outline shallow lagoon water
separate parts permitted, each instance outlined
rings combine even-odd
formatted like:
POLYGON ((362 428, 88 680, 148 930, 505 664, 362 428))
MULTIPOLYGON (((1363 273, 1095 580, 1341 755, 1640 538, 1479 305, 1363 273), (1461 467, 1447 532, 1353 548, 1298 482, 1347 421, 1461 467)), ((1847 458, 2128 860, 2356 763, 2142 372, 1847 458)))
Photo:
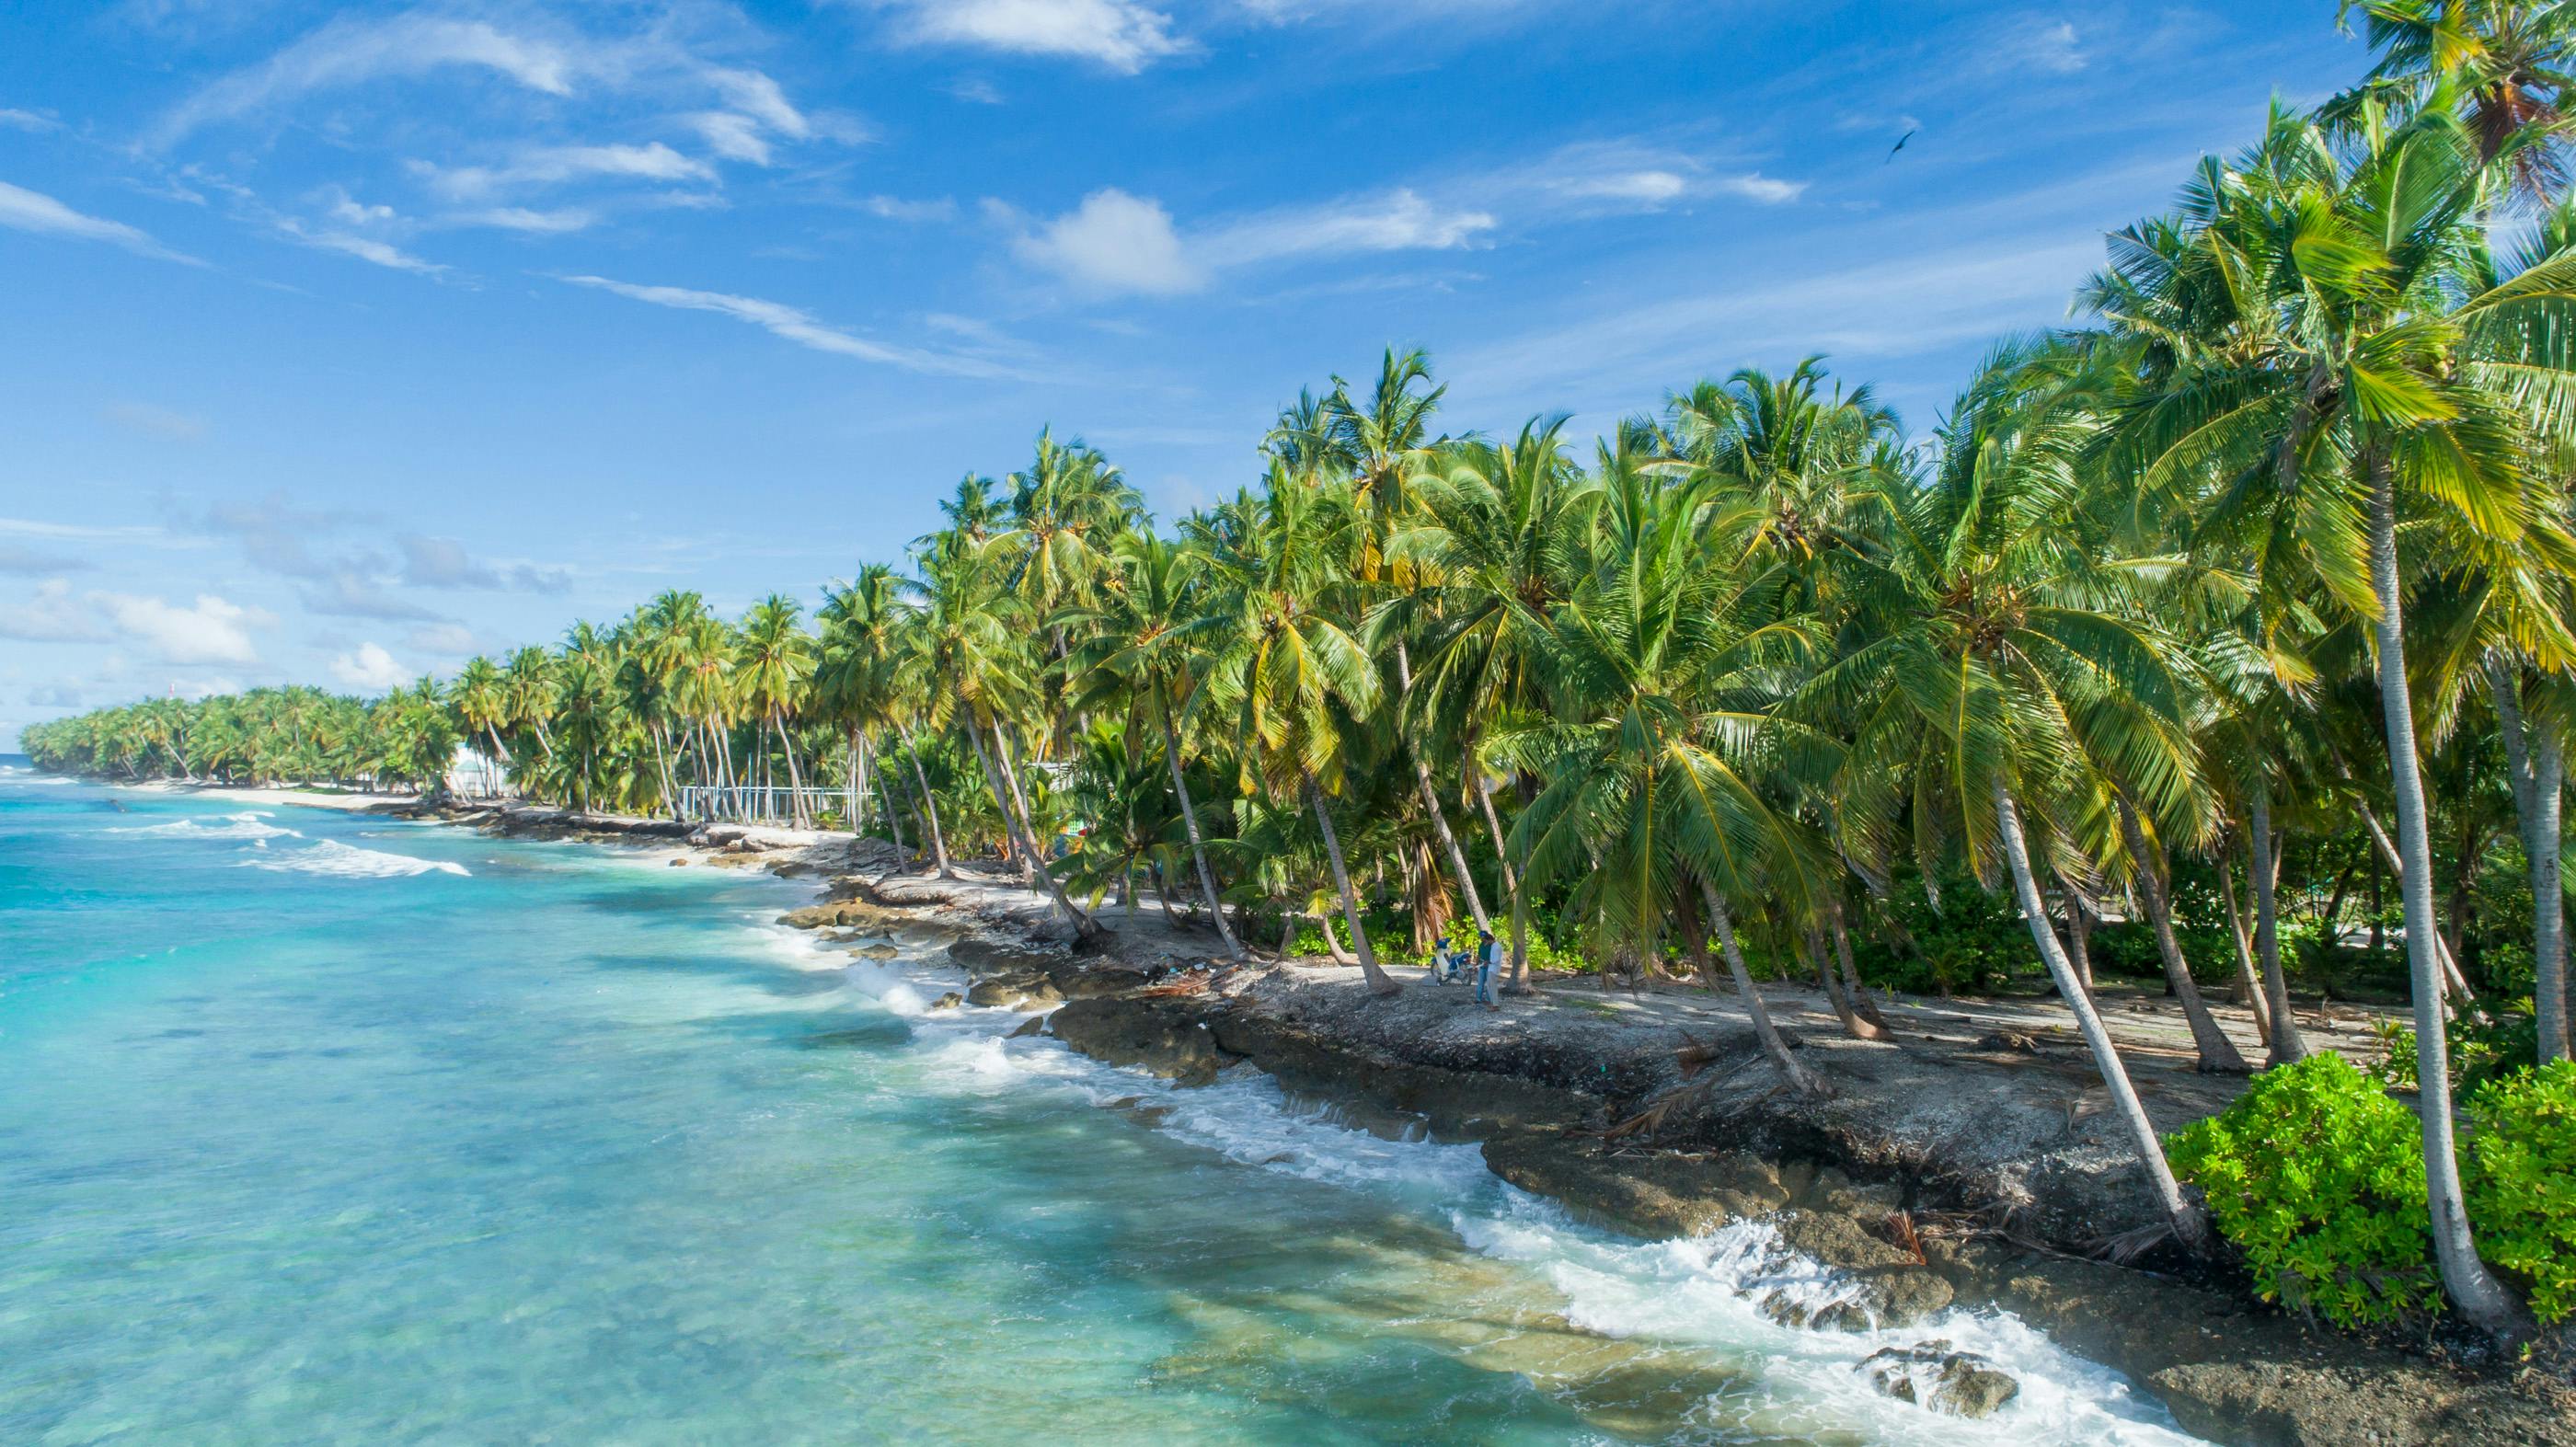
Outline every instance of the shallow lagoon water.
MULTIPOLYGON (((1961 1442, 2184 1442, 2158 1408, 2004 1316, 1962 1313, 1935 1329, 1855 1336, 1778 1328, 1733 1288, 1766 1269, 1759 1229, 1647 1244, 1586 1230, 1486 1173, 1474 1149, 1288 1098, 1257 1074, 1180 1092, 1008 1034, 1019 1015, 925 1008, 954 978, 911 959, 868 965, 768 923, 807 892, 766 877, 332 813, 109 789, 0 772, 0 1440, 15 1442, 1961 1442), (1850 1369, 1870 1349, 1938 1334, 2001 1359, 2025 1381, 2022 1398, 1992 1421, 1967 1424, 1874 1396, 1850 1369)), ((1830 1294, 1829 1280, 1791 1268, 1787 1289, 1830 1294)))

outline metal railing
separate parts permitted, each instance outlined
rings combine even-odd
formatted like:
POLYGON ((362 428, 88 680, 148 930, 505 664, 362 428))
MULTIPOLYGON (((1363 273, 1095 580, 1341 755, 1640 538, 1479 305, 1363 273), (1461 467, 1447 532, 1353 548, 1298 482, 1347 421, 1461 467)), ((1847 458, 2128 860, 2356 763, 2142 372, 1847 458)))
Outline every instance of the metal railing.
POLYGON ((736 787, 685 785, 677 789, 677 808, 681 819, 697 822, 751 823, 784 826, 793 824, 801 814, 809 822, 829 814, 846 820, 854 798, 848 791, 836 788, 736 787))

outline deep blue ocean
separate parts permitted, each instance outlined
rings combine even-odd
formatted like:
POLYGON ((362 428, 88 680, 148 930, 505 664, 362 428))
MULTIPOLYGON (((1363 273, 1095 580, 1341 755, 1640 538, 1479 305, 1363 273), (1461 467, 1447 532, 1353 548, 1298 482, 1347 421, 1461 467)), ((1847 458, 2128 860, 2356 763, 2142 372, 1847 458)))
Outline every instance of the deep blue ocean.
POLYGON ((1584 1229, 1490 1176, 1475 1151, 1290 1100, 1258 1075, 1179 1092, 1007 1034, 1023 1016, 926 1008, 954 980, 928 936, 881 966, 771 924, 806 887, 636 851, 490 839, 445 827, 49 779, 0 762, 0 1443, 950 1443, 2181 1442, 2156 1409, 2008 1318, 1963 1314, 1933 1331, 1847 1335, 1775 1327, 1734 1289, 1765 1270, 1798 1291, 1832 1286, 1762 1262, 1759 1228, 1642 1244, 1584 1229), (1851 1370, 1870 1349, 1940 1334, 2000 1358, 2025 1378, 2020 1402, 1974 1425, 1875 1397, 1851 1370))

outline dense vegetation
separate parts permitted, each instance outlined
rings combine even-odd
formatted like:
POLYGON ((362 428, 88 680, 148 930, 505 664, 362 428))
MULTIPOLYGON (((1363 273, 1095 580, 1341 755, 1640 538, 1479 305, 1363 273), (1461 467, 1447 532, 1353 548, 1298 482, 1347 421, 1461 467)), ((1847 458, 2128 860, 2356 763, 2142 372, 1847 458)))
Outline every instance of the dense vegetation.
MULTIPOLYGON (((1390 351, 1376 377, 1300 396, 1261 443, 1258 481, 1163 532, 1106 457, 1050 434, 1006 481, 967 476, 902 570, 874 564, 828 592, 812 623, 782 595, 727 623, 693 593, 666 593, 624 620, 366 704, 293 690, 110 710, 29 731, 42 763, 112 775, 437 782, 459 735, 505 763, 517 791, 586 808, 767 813, 882 832, 944 871, 965 851, 1002 850, 1080 933, 1108 888, 1202 910, 1236 952, 1241 927, 1303 931, 1391 991, 1377 950, 1393 927, 1419 952, 1460 914, 1509 938, 1516 981, 1533 955, 1613 972, 1724 969, 1788 1084, 1822 1088, 1774 1031, 1749 976, 1789 968, 1818 981, 1853 1034, 1879 1032, 1863 981, 1982 989, 2040 968, 2082 1029, 2176 1234, 2202 1233, 2092 1004, 2095 969, 2143 970, 2180 998, 2208 1070, 2248 1068, 2215 1023, 2204 979, 2254 1016, 2274 1067, 2305 1057, 2291 988, 2388 989, 2413 1001, 2416 1110, 2337 1077, 2322 1103, 2289 1077, 2253 1111, 2370 1111, 2319 1129, 2389 1155, 2350 1163, 2369 1261, 2397 1267, 2350 1298, 2356 1317, 2442 1295, 2479 1326, 2509 1331, 2526 1308, 2479 1256, 2457 1150, 2445 1020, 2523 1021, 2529 1044, 2502 1077, 2568 1054, 2560 837, 2576 567, 2576 224, 2560 171, 2563 12, 2483 0, 2372 0, 2377 70, 2314 115, 2276 110, 2251 148, 2192 173, 2173 211, 2117 231, 2072 330, 1998 345, 1926 436, 1813 360, 1682 390, 1578 455, 1555 418, 1500 436, 1444 435, 1426 358, 1390 351)), ((2218 1200, 2220 1226, 2324 1293, 2350 1284, 2218 1200)), ((2227 1188, 2206 1138, 2184 1153, 2219 1198, 2227 1188)))

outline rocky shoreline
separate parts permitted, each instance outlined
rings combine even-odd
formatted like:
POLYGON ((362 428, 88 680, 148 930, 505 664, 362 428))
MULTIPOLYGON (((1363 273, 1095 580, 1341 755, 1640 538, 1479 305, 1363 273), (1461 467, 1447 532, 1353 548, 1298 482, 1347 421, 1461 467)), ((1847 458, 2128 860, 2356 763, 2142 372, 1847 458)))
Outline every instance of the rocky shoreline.
MULTIPOLYGON (((1427 985, 1378 1001, 1326 969, 1224 966, 1185 930, 1131 931, 1109 953, 1077 958, 1033 898, 996 879, 941 881, 898 871, 886 845, 773 831, 514 808, 440 810, 436 816, 496 833, 664 845, 705 861, 817 877, 823 901, 781 919, 864 952, 886 953, 893 930, 946 934, 966 1005, 1035 1011, 1028 1024, 1099 1060, 1191 1086, 1249 1065, 1299 1093, 1417 1116, 1436 1139, 1477 1142, 1494 1173, 1605 1227, 1647 1238, 1703 1232, 1737 1219, 1768 1222, 1782 1247, 1835 1269, 1841 1294, 1821 1306, 1784 1295, 1762 1303, 1777 1319, 1823 1331, 1912 1326, 1951 1306, 2006 1308, 2069 1349, 2122 1371, 2164 1404, 2188 1432, 2225 1444, 2576 1444, 2576 1416, 2549 1375, 2494 1366, 2479 1371, 2368 1343, 2262 1308, 2224 1283, 2088 1259, 2139 1222, 2117 1141, 2050 1097, 1998 1109, 1996 1095, 1931 1086, 1927 1065, 1899 1051, 1830 1053, 1836 1096, 1812 1103, 1778 1090, 1746 1031, 1657 1034, 1624 1021, 1570 1018, 1527 1029, 1427 985)), ((1923 1341, 1864 1362, 1878 1388, 1933 1409, 1976 1415, 2010 1399, 2012 1380, 1926 1331, 1923 1341)))

